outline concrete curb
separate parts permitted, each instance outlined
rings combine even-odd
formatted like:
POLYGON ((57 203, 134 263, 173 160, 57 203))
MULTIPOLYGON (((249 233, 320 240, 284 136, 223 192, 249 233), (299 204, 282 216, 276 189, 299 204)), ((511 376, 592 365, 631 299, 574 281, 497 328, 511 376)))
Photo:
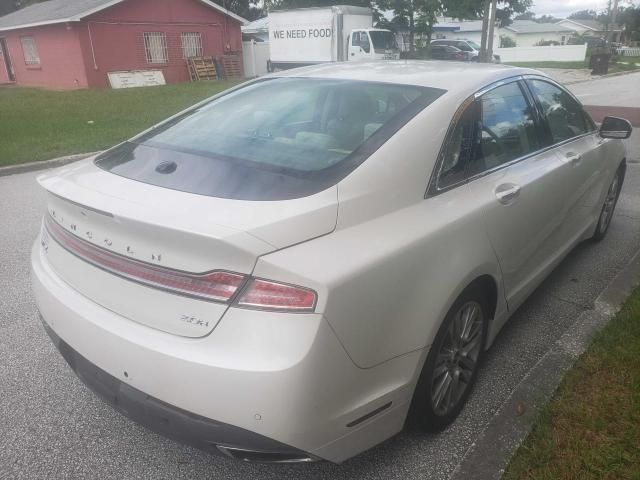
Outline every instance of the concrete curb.
POLYGON ((568 85, 593 81, 601 79, 636 73, 640 73, 640 68, 628 71, 617 72, 609 74, 601 75, 586 79, 577 80, 562 82, 563 85, 568 85))
POLYGON ((532 368, 495 414, 493 418, 467 451, 450 477, 450 480, 489 479, 500 479, 514 454, 531 430, 533 421, 540 410, 551 398, 565 374, 588 347, 594 334, 607 324, 610 319, 617 313, 626 299, 640 280, 640 252, 637 252, 629 264, 623 269, 597 298, 592 309, 582 312, 572 326, 557 340, 540 360, 532 368))
POLYGON ((89 153, 84 153, 71 155, 55 158, 50 160, 25 163, 0 167, 0 177, 10 175, 45 169, 57 167, 95 155, 102 152, 91 152, 89 153))

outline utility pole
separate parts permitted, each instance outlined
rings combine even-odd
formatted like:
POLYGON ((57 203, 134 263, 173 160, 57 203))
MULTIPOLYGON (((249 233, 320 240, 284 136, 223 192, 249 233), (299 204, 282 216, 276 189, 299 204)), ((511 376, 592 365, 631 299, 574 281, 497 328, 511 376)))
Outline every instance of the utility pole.
POLYGON ((481 36, 481 49, 479 55, 479 61, 484 62, 487 57, 487 45, 488 29, 490 12, 489 11, 491 4, 491 0, 484 0, 483 9, 483 20, 481 36))
POLYGON ((489 29, 487 41, 487 46, 486 57, 483 61, 490 63, 493 61, 493 55, 494 33, 494 29, 496 16, 497 4, 497 0, 492 0, 491 7, 491 11, 489 19, 489 29))
POLYGON ((615 40, 615 31, 614 31, 616 24, 618 9, 618 0, 613 0, 613 6, 610 17, 610 26, 611 30, 609 39, 611 41, 615 40))

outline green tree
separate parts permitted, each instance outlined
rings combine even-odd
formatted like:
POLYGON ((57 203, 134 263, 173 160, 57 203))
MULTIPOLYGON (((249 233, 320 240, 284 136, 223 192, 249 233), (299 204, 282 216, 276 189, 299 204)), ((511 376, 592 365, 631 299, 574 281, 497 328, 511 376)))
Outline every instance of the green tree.
POLYGON ((519 14, 514 17, 515 20, 529 20, 533 21, 537 23, 555 23, 561 20, 550 15, 543 15, 538 18, 534 12, 528 10, 523 13, 519 14))
POLYGON ((39 3, 47 0, 0 0, 0 16, 2 16, 20 9, 30 5, 34 3, 39 3))
POLYGON ((560 19, 550 15, 543 15, 543 16, 535 18, 534 20, 538 23, 555 23, 559 21, 560 19))
POLYGON ((575 20, 592 20, 596 18, 596 13, 594 10, 590 10, 586 9, 588 10, 583 10, 575 12, 569 15, 567 18, 575 20))
POLYGON ((523 14, 528 11, 532 4, 532 0, 505 0, 498 2, 499 6, 496 11, 496 19, 501 27, 505 27, 510 25, 514 16, 519 14, 523 14))
POLYGON ((631 7, 621 8, 618 17, 618 23, 623 27, 624 40, 627 42, 636 41, 640 41, 640 6, 636 7, 632 6, 631 7))
POLYGON ((391 21, 391 26, 399 26, 407 28, 409 31, 410 50, 414 52, 415 34, 417 32, 425 34, 429 42, 433 31, 433 26, 436 22, 437 16, 443 12, 443 0, 378 0, 375 5, 382 10, 392 10, 394 15, 391 21))
POLYGON ((503 48, 511 48, 516 47, 516 43, 512 38, 507 35, 500 35, 500 47, 503 48))
POLYGON ((530 20, 535 21, 536 19, 536 14, 532 11, 529 10, 515 16, 515 20, 530 20))

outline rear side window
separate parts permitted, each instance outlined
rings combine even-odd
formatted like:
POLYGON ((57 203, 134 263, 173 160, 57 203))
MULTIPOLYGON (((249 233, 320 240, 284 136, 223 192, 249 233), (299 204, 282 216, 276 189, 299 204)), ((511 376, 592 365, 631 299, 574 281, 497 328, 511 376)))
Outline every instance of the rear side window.
POLYGON ((593 130, 593 126, 590 120, 586 115, 578 102, 576 102, 572 96, 558 87, 548 82, 540 80, 527 80, 533 93, 541 107, 544 116, 549 129, 550 139, 552 144, 558 143, 583 134, 593 130))
POLYGON ((443 189, 457 184, 465 179, 467 165, 473 154, 475 123, 475 104, 471 103, 460 108, 459 118, 454 119, 454 126, 443 153, 442 164, 438 180, 438 188, 443 189))
POLYGON ((416 86, 359 81, 303 78, 275 78, 254 83, 204 104, 98 157, 95 163, 100 167, 127 178, 189 192, 226 198, 274 200, 306 196, 333 185, 361 163, 410 119, 442 94, 443 90, 416 86))
POLYGON ((479 118, 479 131, 476 135, 478 143, 473 160, 470 165, 469 176, 489 170, 511 161, 539 149, 540 145, 535 122, 533 112, 522 91, 518 82, 513 82, 491 90, 476 100, 479 118))

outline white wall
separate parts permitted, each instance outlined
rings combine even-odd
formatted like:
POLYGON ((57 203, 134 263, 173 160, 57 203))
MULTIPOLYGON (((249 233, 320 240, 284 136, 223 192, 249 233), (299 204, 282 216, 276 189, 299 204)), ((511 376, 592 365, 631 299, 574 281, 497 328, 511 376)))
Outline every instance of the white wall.
POLYGON ((257 77, 268 73, 267 66, 267 62, 270 57, 269 42, 263 42, 248 41, 242 42, 244 74, 248 78, 257 77))
POLYGON ((571 35, 571 32, 562 33, 558 32, 540 33, 516 33, 507 29, 499 29, 498 34, 498 39, 501 34, 509 37, 515 41, 517 47, 533 46, 537 43, 543 40, 548 41, 555 41, 564 45, 571 35), (564 35, 564 43, 562 38, 564 35))
POLYGON ((587 47, 586 45, 541 46, 503 48, 499 48, 493 52, 499 55, 502 63, 517 62, 542 61, 582 61, 585 59, 587 47))

